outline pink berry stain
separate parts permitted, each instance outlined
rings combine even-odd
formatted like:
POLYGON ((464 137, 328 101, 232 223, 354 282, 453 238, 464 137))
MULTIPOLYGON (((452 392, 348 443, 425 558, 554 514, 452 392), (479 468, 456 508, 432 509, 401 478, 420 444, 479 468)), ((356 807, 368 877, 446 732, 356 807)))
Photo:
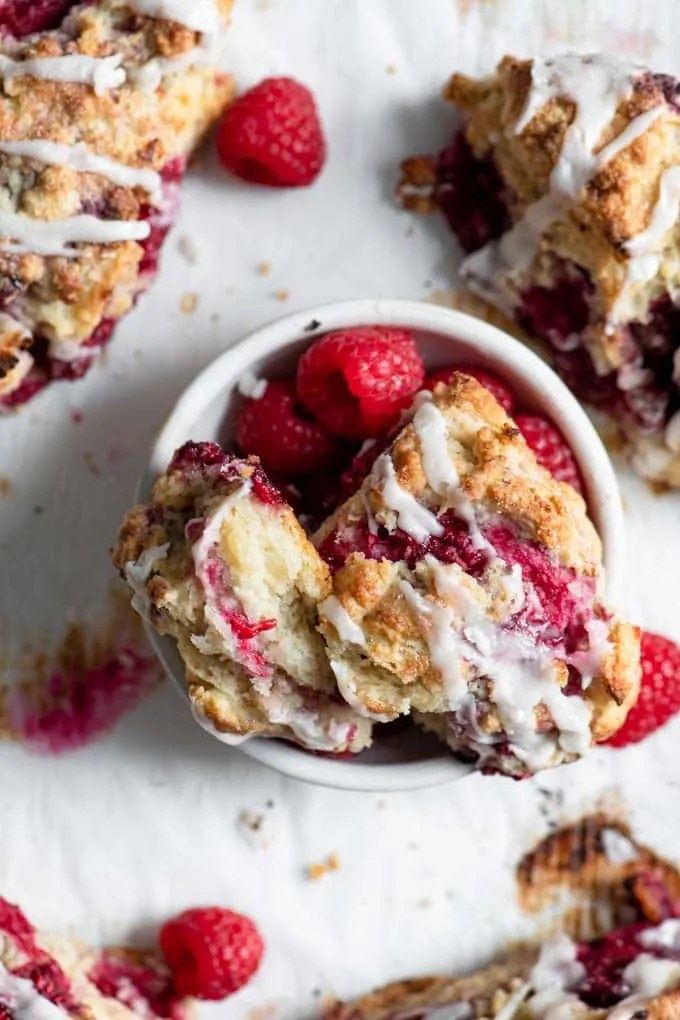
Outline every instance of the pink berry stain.
MULTIPOLYGON (((4 706, 7 725, 13 736, 28 750, 36 754, 55 755, 84 747, 111 730, 125 714, 137 706, 159 683, 161 674, 157 661, 143 649, 136 622, 121 618, 121 610, 117 610, 107 636, 86 633, 80 624, 69 628, 53 660, 38 667, 36 676, 7 691, 4 706)), ((131 614, 129 607, 125 606, 126 613, 131 614)))

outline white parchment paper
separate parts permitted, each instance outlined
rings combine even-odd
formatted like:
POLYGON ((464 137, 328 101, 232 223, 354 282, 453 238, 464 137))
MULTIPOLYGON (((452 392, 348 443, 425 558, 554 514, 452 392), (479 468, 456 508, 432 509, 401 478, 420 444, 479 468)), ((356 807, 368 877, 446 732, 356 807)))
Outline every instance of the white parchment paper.
MULTIPOLYGON (((655 1, 434 0, 238 0, 225 62, 246 86, 270 73, 294 74, 314 87, 327 129, 331 159, 316 188, 295 192, 258 190, 227 179, 210 160, 185 185, 183 215, 168 246, 157 286, 120 329, 104 361, 82 383, 55 386, 15 418, 0 422, 0 472, 12 485, 0 501, 2 663, 7 669, 26 643, 50 653, 70 618, 95 620, 107 613, 113 576, 106 554, 156 429, 180 390, 207 361, 251 329, 285 312, 344 297, 420 297, 451 286, 456 264, 455 246, 440 221, 412 219, 391 202, 397 164, 404 155, 435 150, 451 131, 452 117, 437 96, 452 69, 486 70, 505 52, 606 48, 634 52, 660 70, 677 71, 680 7, 671 0, 655 1), (179 302, 187 292, 199 295, 195 314, 182 314, 179 302), (268 276, 256 272, 262 262, 272 265, 268 276)), ((176 692, 166 684, 105 739, 68 757, 40 759, 13 745, 0 746, 0 893, 21 903, 36 923, 97 941, 146 940, 167 915, 192 904, 225 903, 250 913, 261 925, 269 950, 257 980, 234 1000, 209 1009, 228 1020, 250 1014, 304 1016, 327 994, 356 994, 388 979, 440 969, 465 969, 532 925, 514 906, 513 864, 555 817, 571 818, 607 797, 626 804, 638 835, 663 853, 680 858, 680 720, 635 749, 595 752, 588 761, 525 784, 474 776, 450 787, 392 796, 342 794, 286 781, 213 741, 194 726, 176 692), (237 820, 243 810, 264 814, 263 847, 246 841, 237 820), (336 851, 341 869, 310 883, 303 869, 336 851)), ((630 544, 623 606, 639 623, 680 640, 680 494, 655 497, 621 466, 630 544)))

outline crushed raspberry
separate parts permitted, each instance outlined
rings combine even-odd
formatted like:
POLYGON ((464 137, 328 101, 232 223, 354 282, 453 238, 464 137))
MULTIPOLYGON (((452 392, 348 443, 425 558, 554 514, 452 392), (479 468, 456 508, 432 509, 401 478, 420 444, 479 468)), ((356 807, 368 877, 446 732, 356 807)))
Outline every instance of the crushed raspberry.
POLYGON ((274 187, 299 187, 311 185, 321 172, 326 158, 326 144, 315 100, 309 89, 292 78, 267 78, 238 97, 225 113, 218 130, 217 147, 219 158, 226 169, 245 180, 274 187))
MULTIPOLYGON (((225 452, 218 443, 205 441, 201 442, 188 441, 175 451, 168 468, 168 472, 176 472, 190 475, 194 473, 213 475, 217 475, 226 481, 249 479, 253 495, 261 502, 270 506, 280 506, 283 501, 281 494, 262 470, 257 460, 245 462, 231 453, 225 452)), ((188 540, 193 543, 201 536, 204 526, 204 520, 189 521, 185 534, 188 540)))
POLYGON ((629 713, 624 724, 608 742, 610 746, 623 747, 640 741, 663 725, 680 710, 680 648, 673 642, 659 635, 643 631, 641 644, 642 682, 639 698, 629 713))
POLYGON ((379 455, 389 447, 396 435, 396 429, 391 431, 373 440, 367 440, 353 459, 350 466, 343 471, 340 477, 340 491, 338 504, 343 502, 356 492, 370 472, 379 455))
POLYGON ((259 968, 264 950, 264 943, 255 925, 249 918, 227 909, 213 907, 188 910, 163 925, 160 934, 160 945, 172 974, 175 985, 180 994, 206 1000, 221 1000, 234 993, 247 983, 259 968))
POLYGON ((68 1013, 78 1009, 78 1004, 71 994, 69 981, 59 964, 53 959, 45 956, 37 960, 27 963, 11 971, 15 976, 31 981, 40 995, 59 1006, 68 1013))
POLYGON ((472 377, 491 393, 496 400, 509 416, 513 415, 515 408, 515 395, 509 385, 492 373, 474 366, 462 365, 439 369, 429 374, 425 381, 424 388, 432 390, 436 384, 441 382, 448 385, 455 373, 461 373, 472 377))
POLYGON ((270 468, 289 476, 307 475, 326 467, 334 460, 337 452, 337 443, 327 432, 323 426, 303 416, 298 409, 294 382, 285 380, 269 381, 264 394, 260 399, 245 399, 237 424, 236 433, 237 444, 247 453, 258 456, 266 468, 270 468))
POLYGON ((563 275, 556 280, 550 288, 533 286, 522 293, 518 313, 519 323, 530 332, 547 341, 558 351, 570 350, 578 346, 580 335, 590 323, 590 311, 589 302, 592 292, 592 285, 585 274, 565 265, 563 275))
POLYGON ((637 924, 617 930, 591 943, 584 944, 579 947, 578 958, 586 970, 586 976, 578 988, 578 995, 581 1000, 593 1008, 606 1009, 614 1005, 631 992, 626 984, 623 975, 624 969, 640 955, 642 948, 638 940, 639 936, 648 926, 643 924, 637 924))
POLYGON ((403 409, 409 406, 424 379, 424 366, 412 333, 404 329, 385 327, 360 327, 329 333, 312 343, 299 359, 297 377, 297 391, 302 404, 332 433, 343 437, 360 439, 379 435, 394 425, 403 409))
POLYGON ((36 952, 35 937, 35 928, 27 919, 19 907, 0 898, 0 930, 10 935, 27 955, 31 956, 36 952))
POLYGON ((18 38, 57 27, 69 9, 75 4, 78 0, 0 0, 0 32, 5 32, 18 38))
POLYGON ((271 630, 276 628, 278 622, 274 619, 265 619, 257 621, 251 621, 242 613, 235 611, 224 611, 223 615, 229 624, 235 636, 242 641, 249 641, 261 633, 271 630))
POLYGON ((556 480, 567 483, 583 496, 584 487, 576 460, 567 442, 557 427, 545 418, 537 415, 517 415, 516 423, 528 445, 541 465, 549 471, 556 480))
POLYGON ((511 225, 500 177, 492 161, 478 159, 474 154, 462 130, 454 136, 450 145, 439 153, 434 166, 436 180, 434 198, 465 251, 474 251, 488 242, 501 236, 511 225))
POLYGON ((103 950, 87 977, 98 989, 102 995, 120 1002, 139 1016, 147 1016, 150 1012, 155 1016, 172 1020, 185 1020, 186 1012, 182 1000, 174 986, 169 972, 160 961, 154 961, 152 965, 115 950, 103 950))
POLYGON ((230 464, 234 462, 233 456, 225 452, 218 443, 205 441, 201 442, 188 441, 175 451, 168 468, 168 472, 184 472, 197 471, 217 465, 230 464))

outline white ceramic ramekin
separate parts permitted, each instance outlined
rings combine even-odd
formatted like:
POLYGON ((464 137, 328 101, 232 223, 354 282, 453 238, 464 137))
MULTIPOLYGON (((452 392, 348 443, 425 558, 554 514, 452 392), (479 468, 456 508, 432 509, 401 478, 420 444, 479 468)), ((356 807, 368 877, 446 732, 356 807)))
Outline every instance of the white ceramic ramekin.
MULTIPOLYGON (((589 509, 603 542, 609 597, 615 596, 621 567, 624 525, 619 490, 611 462, 591 422, 564 384, 538 356, 501 330, 465 314, 424 303, 389 300, 358 300, 325 306, 286 317, 261 328, 220 355, 186 389, 171 412, 151 452, 149 466, 139 485, 138 499, 147 499, 153 479, 167 466, 175 449, 188 440, 228 440, 233 430, 232 398, 240 377, 248 370, 263 378, 293 374, 298 357, 313 338, 331 329, 380 324, 412 328, 428 367, 463 364, 487 367, 509 382, 525 409, 545 413, 560 427, 576 457, 587 489, 589 509)), ((253 738, 238 746, 243 753, 287 775, 329 787, 369 791, 403 790, 440 784, 467 775, 470 767, 455 760, 439 743, 418 733, 411 732, 379 742, 356 760, 315 756, 283 741, 253 738)), ((172 640, 147 629, 152 644, 165 669, 184 693, 183 667, 172 640)))

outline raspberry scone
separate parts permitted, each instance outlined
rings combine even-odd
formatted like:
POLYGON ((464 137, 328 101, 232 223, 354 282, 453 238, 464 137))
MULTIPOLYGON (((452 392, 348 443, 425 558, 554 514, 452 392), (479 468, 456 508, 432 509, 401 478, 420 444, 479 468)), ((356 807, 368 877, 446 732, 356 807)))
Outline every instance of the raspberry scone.
POLYGON ((317 626, 317 604, 330 594, 329 572, 281 495, 268 481, 256 459, 242 460, 224 453, 215 443, 188 443, 177 451, 168 469, 155 483, 151 502, 133 509, 123 522, 113 560, 134 593, 133 605, 159 632, 174 637, 185 666, 190 701, 198 721, 230 743, 252 735, 283 737, 312 750, 336 753, 361 750, 370 744, 372 725, 340 699, 317 626))
POLYGON ((600 542, 580 496, 541 467, 516 426, 485 387, 459 372, 448 387, 441 384, 417 397, 412 420, 378 458, 358 492, 340 507, 314 538, 320 553, 334 572, 332 595, 320 605, 321 626, 341 694, 359 713, 384 722, 409 712, 446 739, 452 750, 483 768, 523 776, 583 755, 593 742, 608 739, 623 722, 640 689, 639 633, 602 602, 603 574, 600 542))
POLYGON ((432 977, 398 982, 378 990, 351 1004, 336 1004, 327 1014, 327 1020, 470 1020, 492 1018, 499 1020, 582 1020, 589 1018, 676 1020, 680 1015, 680 920, 669 919, 656 926, 642 922, 616 931, 592 943, 575 943, 565 934, 552 936, 540 948, 517 950, 503 961, 471 975, 458 978, 432 977))
POLYGON ((200 4, 170 0, 103 0, 80 3, 7 0, 0 11, 0 407, 22 404, 52 380, 81 377, 120 319, 148 287, 157 269, 161 245, 178 211, 178 190, 190 153, 234 93, 233 79, 215 67, 216 50, 232 0, 206 0, 200 4))
POLYGON ((680 122, 680 83, 617 57, 568 54, 546 59, 522 60, 505 57, 493 76, 477 81, 456 73, 445 88, 445 97, 463 113, 463 127, 438 157, 406 160, 399 196, 404 205, 424 211, 439 206, 467 252, 460 274, 470 287, 552 348, 556 368, 580 397, 613 413, 629 442, 634 465, 641 474, 660 484, 680 487, 680 314, 677 303, 680 280, 678 129, 680 122))
POLYGON ((18 907, 0 898, 0 1012, 6 1020, 64 1020, 65 1016, 95 1020, 132 1020, 136 1017, 147 1019, 157 1017, 186 1020, 194 1014, 189 1000, 184 999, 176 992, 169 970, 155 953, 137 950, 117 949, 93 950, 71 939, 53 937, 37 932, 18 907))

